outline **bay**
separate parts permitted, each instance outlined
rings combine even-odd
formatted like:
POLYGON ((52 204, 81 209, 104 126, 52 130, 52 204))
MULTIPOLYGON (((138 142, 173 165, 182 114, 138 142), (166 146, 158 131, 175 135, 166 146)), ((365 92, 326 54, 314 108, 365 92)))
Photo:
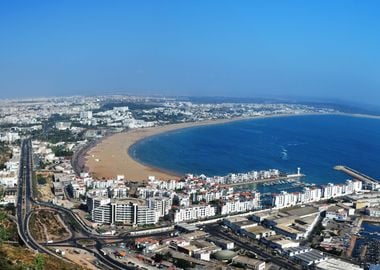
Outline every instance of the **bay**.
POLYGON ((130 148, 130 154, 137 160, 147 165, 180 174, 190 173, 197 174, 205 174, 209 176, 220 175, 258 170, 277 169, 287 173, 295 173, 298 166, 306 176, 304 180, 311 183, 322 184, 330 182, 338 183, 350 178, 342 173, 332 170, 335 165, 346 165, 380 180, 380 120, 371 118, 345 116, 341 115, 300 116, 265 118, 231 122, 217 125, 201 126, 172 131, 144 139, 130 148))

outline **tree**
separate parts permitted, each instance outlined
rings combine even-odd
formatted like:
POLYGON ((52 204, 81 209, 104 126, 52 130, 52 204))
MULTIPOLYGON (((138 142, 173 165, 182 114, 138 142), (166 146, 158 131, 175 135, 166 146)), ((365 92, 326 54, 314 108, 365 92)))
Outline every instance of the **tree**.
POLYGON ((47 183, 47 179, 43 176, 42 175, 38 175, 37 177, 37 181, 39 185, 45 185, 47 183))
POLYGON ((5 225, 0 225, 0 244, 1 244, 5 241, 9 239, 9 233, 5 227, 3 226, 5 225))
POLYGON ((5 241, 9 239, 10 234, 7 229, 5 225, 5 221, 7 217, 5 212, 4 211, 0 211, 0 244, 1 244, 5 241))
POLYGON ((42 254, 37 254, 37 256, 35 258, 35 270, 44 270, 45 260, 42 254))
POLYGON ((0 222, 2 222, 6 219, 7 215, 6 214, 4 211, 0 211, 0 222))

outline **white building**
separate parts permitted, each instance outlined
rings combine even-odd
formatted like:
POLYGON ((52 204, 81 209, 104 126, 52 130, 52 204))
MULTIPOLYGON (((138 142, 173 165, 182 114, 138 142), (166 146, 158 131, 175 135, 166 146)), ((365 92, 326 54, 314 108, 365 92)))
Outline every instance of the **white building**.
POLYGON ((191 198, 193 203, 195 202, 199 202, 203 201, 207 203, 211 202, 212 201, 221 199, 226 193, 225 190, 213 190, 215 191, 211 191, 195 192, 191 194, 191 198))
POLYGON ((352 181, 348 179, 345 184, 334 184, 330 183, 320 188, 314 187, 309 188, 305 187, 302 192, 288 193, 284 191, 279 194, 272 195, 272 205, 277 208, 290 207, 298 204, 302 204, 319 201, 319 200, 328 199, 351 194, 358 192, 362 190, 362 182, 357 180, 352 181))
POLYGON ((14 171, 0 171, 0 185, 8 187, 14 187, 17 183, 18 178, 18 174, 14 171))
POLYGON ((113 199, 114 198, 126 198, 128 195, 128 191, 127 187, 123 186, 116 186, 118 187, 114 187, 110 189, 110 193, 113 199))
POLYGON ((221 215, 226 215, 234 213, 245 212, 251 211, 260 207, 260 200, 257 198, 253 198, 250 200, 242 200, 244 201, 238 200, 230 200, 225 202, 224 204, 221 208, 221 215))
POLYGON ((174 222, 177 223, 185 221, 195 220, 209 218, 207 217, 212 217, 216 215, 216 208, 210 205, 202 205, 200 206, 194 206, 186 208, 180 208, 175 211, 174 216, 174 222))
POLYGON ((80 112, 80 118, 86 120, 91 120, 93 116, 93 115, 92 111, 84 111, 80 112))
POLYGON ((88 210, 91 215, 93 221, 101 224, 105 223, 107 224, 111 222, 111 209, 109 203, 110 203, 110 199, 106 197, 102 197, 98 196, 99 197, 93 197, 89 195, 87 197, 87 206, 88 210))
POLYGON ((146 205, 150 208, 155 210, 159 213, 159 217, 163 217, 169 214, 170 209, 171 211, 172 203, 172 199, 164 197, 153 197, 155 198, 150 198, 146 200, 146 205))
POLYGON ((299 200, 299 193, 289 193, 285 191, 282 191, 280 194, 276 194, 272 195, 272 205, 277 208, 280 208, 293 206, 297 204, 299 200))
POLYGON ((179 202, 180 207, 184 207, 185 208, 190 207, 190 198, 189 194, 177 194, 173 197, 179 202))
POLYGON ((159 212, 144 205, 136 202, 132 202, 127 200, 128 201, 116 201, 111 203, 112 211, 112 219, 111 223, 122 223, 127 225, 142 226, 140 225, 156 224, 159 220, 159 212))
POLYGON ((185 182, 176 180, 170 180, 168 181, 156 181, 157 188, 161 189, 174 190, 182 189, 185 185, 185 182))
POLYGON ((101 189, 92 189, 88 191, 86 195, 88 196, 97 197, 108 197, 109 193, 108 189, 104 189, 105 188, 101 189))
POLYGON ((71 125, 71 123, 69 122, 57 122, 55 126, 57 128, 55 129, 61 130, 65 130, 70 129, 71 125))
POLYGON ((3 134, 0 134, 0 141, 9 143, 13 143, 20 139, 19 133, 15 132, 7 132, 3 134))
POLYGON ((305 203, 319 201, 322 197, 322 192, 320 188, 311 188, 305 187, 303 191, 303 193, 304 197, 300 200, 302 202, 300 203, 305 203))
POLYGON ((152 224, 156 224, 158 221, 160 216, 159 212, 145 205, 143 201, 134 199, 118 200, 112 200, 109 198, 99 197, 95 197, 87 196, 87 206, 90 213, 93 221, 97 223, 104 224, 110 224, 121 223, 127 225, 138 226, 152 224))
POLYGON ((86 193, 86 186, 82 183, 72 182, 68 187, 69 190, 72 194, 73 198, 79 199, 81 197, 79 196, 84 196, 86 193))
POLYGON ((13 187, 17 185, 19 169, 20 155, 20 150, 17 146, 12 148, 12 152, 13 156, 12 159, 5 163, 5 169, 2 171, 0 171, 0 185, 8 187, 13 187))
POLYGON ((99 196, 92 196, 88 194, 87 195, 86 202, 87 208, 90 213, 95 209, 100 206, 109 204, 111 201, 111 199, 107 197, 99 196))
POLYGON ((117 180, 113 179, 106 179, 98 180, 94 180, 91 178, 92 179, 88 179, 86 182, 87 187, 96 188, 106 188, 111 187, 116 184, 117 180))
POLYGON ((325 186, 322 187, 323 197, 323 198, 328 199, 336 197, 342 195, 343 190, 337 185, 330 183, 325 186))
POLYGON ((348 212, 346 209, 336 206, 332 206, 328 208, 326 212, 326 218, 328 219, 340 221, 346 221, 348 217, 348 212))
POLYGON ((138 188, 138 197, 144 199, 150 198, 153 197, 168 197, 172 198, 175 196, 175 192, 173 191, 163 189, 159 189, 152 187, 142 187, 138 188))

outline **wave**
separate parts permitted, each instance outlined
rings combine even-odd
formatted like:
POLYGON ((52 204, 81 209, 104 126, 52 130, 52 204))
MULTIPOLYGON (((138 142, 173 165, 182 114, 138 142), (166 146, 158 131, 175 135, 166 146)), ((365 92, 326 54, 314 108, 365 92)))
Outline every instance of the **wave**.
POLYGON ((285 147, 281 146, 282 150, 281 152, 282 156, 282 158, 281 156, 282 160, 288 160, 288 151, 285 147))

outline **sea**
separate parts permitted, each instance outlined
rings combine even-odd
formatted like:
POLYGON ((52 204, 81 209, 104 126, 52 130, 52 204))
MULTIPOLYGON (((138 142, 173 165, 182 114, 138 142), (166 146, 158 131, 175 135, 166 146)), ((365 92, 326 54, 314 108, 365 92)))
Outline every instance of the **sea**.
POLYGON ((193 127, 172 131, 143 139, 130 148, 130 153, 136 160, 150 166, 166 171, 183 175, 187 173, 198 174, 204 174, 208 176, 222 176, 231 173, 238 173, 256 170, 278 169, 285 173, 296 173, 298 166, 306 176, 301 181, 318 185, 328 183, 341 183, 350 177, 332 168, 337 165, 345 165, 380 180, 380 120, 375 118, 357 117, 342 115, 309 115, 299 116, 264 118, 229 122, 228 123, 193 127))

